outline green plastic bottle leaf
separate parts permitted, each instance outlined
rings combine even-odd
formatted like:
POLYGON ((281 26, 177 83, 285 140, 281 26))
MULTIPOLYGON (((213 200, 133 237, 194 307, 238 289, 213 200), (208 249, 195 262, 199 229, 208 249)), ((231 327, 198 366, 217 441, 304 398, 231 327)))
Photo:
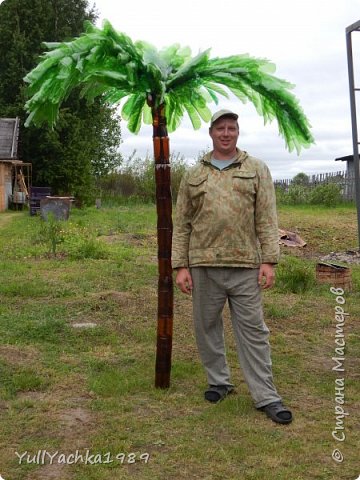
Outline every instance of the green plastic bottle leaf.
POLYGON ((114 104, 127 97, 122 110, 123 118, 127 120, 129 130, 137 134, 143 120, 146 124, 152 121, 152 113, 146 102, 151 96, 154 108, 164 104, 168 130, 173 131, 179 126, 184 114, 188 114, 194 128, 200 128, 202 121, 209 122, 211 114, 208 104, 219 103, 218 95, 228 99, 230 91, 242 102, 250 101, 266 122, 277 120, 280 133, 290 151, 294 149, 298 151, 314 142, 310 129, 310 124, 292 91, 293 84, 274 76, 275 66, 266 59, 252 57, 247 54, 234 55, 223 58, 211 58, 209 49, 193 57, 189 48, 174 44, 159 51, 149 43, 140 41, 134 43, 128 36, 115 30, 109 22, 105 21, 101 29, 87 21, 84 34, 68 42, 46 43, 47 52, 43 54, 37 67, 26 75, 28 100, 26 106, 28 114, 26 125, 34 124, 39 125, 44 122, 54 125, 57 119, 60 106, 75 87, 82 86, 81 95, 91 101, 101 94, 108 103, 114 104))

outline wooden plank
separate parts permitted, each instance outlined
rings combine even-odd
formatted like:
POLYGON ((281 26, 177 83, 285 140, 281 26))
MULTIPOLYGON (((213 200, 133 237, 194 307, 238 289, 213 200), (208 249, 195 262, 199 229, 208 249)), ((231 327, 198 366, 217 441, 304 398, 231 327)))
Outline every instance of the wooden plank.
POLYGON ((5 165, 0 163, 0 212, 1 212, 5 210, 5 165))
POLYGON ((4 165, 4 183, 9 182, 7 183, 11 183, 12 179, 11 170, 11 165, 4 165))
POLYGON ((5 187, 2 185, 0 185, 0 212, 2 212, 6 210, 5 197, 5 187))
POLYGON ((6 119, 2 118, 4 119, 0 119, 0 158, 16 158, 17 154, 18 137, 19 129, 19 118, 11 119, 6 119))

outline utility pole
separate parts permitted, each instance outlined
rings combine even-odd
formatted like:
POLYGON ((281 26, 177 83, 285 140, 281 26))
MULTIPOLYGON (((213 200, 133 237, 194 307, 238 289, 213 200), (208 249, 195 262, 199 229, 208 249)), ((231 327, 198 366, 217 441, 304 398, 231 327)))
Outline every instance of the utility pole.
POLYGON ((360 92, 360 88, 356 88, 355 84, 354 67, 352 47, 352 33, 356 31, 360 32, 360 20, 346 28, 346 41, 347 49, 348 71, 349 80, 350 100, 351 114, 352 130, 353 152, 354 171, 355 193, 355 197, 357 212, 358 234, 359 251, 360 249, 360 179, 359 156, 359 146, 357 122, 356 101, 356 92, 360 92))

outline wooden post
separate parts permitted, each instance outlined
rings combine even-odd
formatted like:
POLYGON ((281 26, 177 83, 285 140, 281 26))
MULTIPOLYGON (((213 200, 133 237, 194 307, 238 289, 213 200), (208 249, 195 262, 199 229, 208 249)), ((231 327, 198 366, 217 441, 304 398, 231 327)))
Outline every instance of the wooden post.
POLYGON ((153 124, 153 139, 155 168, 157 223, 158 255, 158 309, 157 342, 155 373, 155 386, 159 388, 168 388, 170 383, 173 319, 173 284, 171 262, 172 224, 172 206, 169 149, 169 142, 164 111, 164 105, 154 106, 151 97, 148 102, 152 108, 153 124))

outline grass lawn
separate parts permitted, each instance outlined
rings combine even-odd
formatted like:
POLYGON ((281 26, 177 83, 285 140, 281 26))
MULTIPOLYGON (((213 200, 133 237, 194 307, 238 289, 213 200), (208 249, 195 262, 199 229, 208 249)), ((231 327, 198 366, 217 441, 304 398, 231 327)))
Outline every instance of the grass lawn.
POLYGON ((359 451, 360 404, 359 373, 360 266, 352 266, 353 290, 336 297, 328 286, 315 283, 315 263, 320 256, 330 252, 357 248, 356 212, 354 207, 321 208, 280 207, 279 214, 281 228, 296 230, 309 245, 300 250, 283 247, 276 287, 264 293, 264 312, 271 335, 273 368, 276 385, 285 402, 293 411, 295 421, 289 426, 277 425, 255 410, 239 368, 227 308, 225 312, 226 341, 236 392, 218 405, 207 404, 203 399, 206 381, 198 356, 193 333, 190 299, 176 290, 171 387, 167 390, 154 389, 157 297, 156 220, 154 206, 125 206, 114 208, 74 210, 66 224, 46 224, 24 212, 0 214, 0 475, 6 480, 102 480, 135 478, 147 480, 234 479, 264 480, 355 479, 360 474, 359 451), (334 312, 340 308, 349 313, 342 328, 346 346, 341 349, 335 340, 340 328, 334 312), (341 354, 344 371, 332 370, 341 354), (344 461, 336 462, 331 456, 337 448, 344 461))

